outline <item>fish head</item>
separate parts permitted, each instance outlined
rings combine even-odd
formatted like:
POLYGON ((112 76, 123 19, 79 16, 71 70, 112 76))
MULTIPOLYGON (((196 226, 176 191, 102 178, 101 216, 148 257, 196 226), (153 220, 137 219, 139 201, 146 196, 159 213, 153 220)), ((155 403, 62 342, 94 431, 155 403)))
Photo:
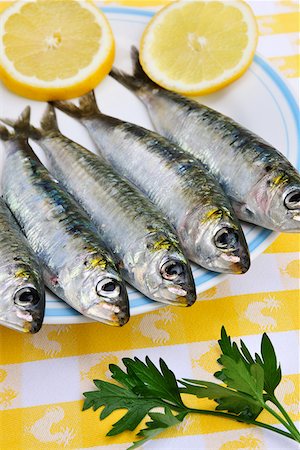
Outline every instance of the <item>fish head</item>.
POLYGON ((242 230, 237 220, 231 211, 223 207, 211 207, 201 210, 194 210, 190 216, 189 225, 186 238, 190 240, 190 244, 194 249, 193 259, 203 267, 210 270, 223 273, 234 273, 239 274, 244 273, 250 268, 250 258, 247 244, 242 230))
POLYGON ((80 312, 91 319, 114 326, 122 326, 128 322, 129 318, 129 306, 127 292, 125 285, 118 272, 114 262, 105 255, 88 249, 86 257, 80 256, 80 260, 75 258, 74 263, 63 271, 60 276, 63 280, 65 298, 80 312))
POLYGON ((143 262, 137 267, 143 271, 138 275, 143 277, 147 290, 146 295, 155 300, 165 303, 180 306, 190 306, 196 301, 196 291, 193 277, 189 262, 180 248, 176 237, 170 236, 167 233, 161 232, 150 234, 147 239, 147 250, 143 255, 143 262))
POLYGON ((7 277, 3 285, 0 309, 0 324, 15 330, 25 332, 35 333, 39 331, 43 322, 45 306, 45 296, 44 287, 38 278, 37 279, 32 271, 22 269, 15 272, 12 277, 7 277))
POLYGON ((257 190, 260 194, 256 195, 257 201, 264 211, 266 219, 263 225, 274 230, 286 232, 300 232, 300 176, 296 173, 291 173, 290 171, 276 170, 271 172, 268 176, 263 179, 259 190, 257 190))

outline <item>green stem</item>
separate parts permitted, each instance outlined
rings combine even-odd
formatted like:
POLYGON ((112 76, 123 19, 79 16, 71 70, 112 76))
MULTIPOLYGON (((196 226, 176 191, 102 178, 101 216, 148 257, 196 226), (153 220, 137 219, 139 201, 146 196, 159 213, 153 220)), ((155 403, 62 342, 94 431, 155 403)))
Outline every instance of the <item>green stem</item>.
POLYGON ((284 417, 290 426, 294 431, 294 434, 298 441, 299 443, 300 441, 300 435, 299 431, 292 420, 289 415, 286 411, 282 405, 275 396, 276 395, 269 395, 270 401, 272 401, 275 406, 277 406, 277 407, 284 417))
POLYGON ((295 432, 293 428, 294 427, 291 427, 289 423, 288 423, 275 411, 265 403, 264 404, 264 409, 265 409, 272 415, 281 423, 284 425, 287 430, 289 430, 293 437, 298 443, 299 441, 300 443, 299 438, 295 432))
POLYGON ((193 413, 200 413, 198 414, 217 416, 221 417, 226 418, 251 425, 255 425, 259 427, 267 429, 274 432, 282 435, 290 439, 297 441, 297 440, 293 433, 289 433, 273 426, 265 423, 254 420, 241 418, 235 415, 228 413, 217 411, 202 410, 200 409, 188 408, 188 412, 193 413))

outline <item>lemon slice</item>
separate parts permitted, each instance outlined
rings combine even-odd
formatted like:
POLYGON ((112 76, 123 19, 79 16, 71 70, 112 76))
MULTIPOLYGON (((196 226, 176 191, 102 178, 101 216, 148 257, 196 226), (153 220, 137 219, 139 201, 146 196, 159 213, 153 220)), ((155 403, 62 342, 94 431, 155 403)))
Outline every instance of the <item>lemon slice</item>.
POLYGON ((109 23, 103 14, 95 5, 88 1, 72 0, 23 0, 17 2, 3 12, 0 18, 0 75, 2 80, 9 89, 20 95, 37 100, 43 100, 68 99, 82 95, 95 87, 100 81, 111 69, 114 57, 114 39, 109 23))
POLYGON ((230 83, 242 75, 248 67, 253 59, 257 43, 258 34, 256 21, 252 11, 248 5, 241 0, 227 1, 200 0, 202 1, 177 2, 170 4, 157 13, 149 23, 143 34, 141 42, 140 61, 144 70, 151 79, 161 86, 174 91, 188 95, 197 95, 215 91, 230 83))

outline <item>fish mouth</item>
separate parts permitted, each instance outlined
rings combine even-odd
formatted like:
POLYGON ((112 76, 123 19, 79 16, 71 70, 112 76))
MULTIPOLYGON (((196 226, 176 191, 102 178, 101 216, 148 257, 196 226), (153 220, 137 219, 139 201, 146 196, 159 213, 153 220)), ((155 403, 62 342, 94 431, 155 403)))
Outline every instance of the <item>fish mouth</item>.
POLYGON ((299 233, 300 231, 300 209, 297 209, 293 210, 289 210, 286 215, 286 220, 284 221, 283 222, 281 226, 274 228, 278 231, 280 232, 291 233, 299 233))
POLYGON ((14 317, 9 319, 0 319, 0 324, 6 327, 20 332, 33 334, 38 332, 42 326, 43 320, 43 316, 34 316, 29 313, 22 318, 20 315, 14 315, 14 317))
POLYGON ((223 226, 214 234, 214 243, 219 252, 218 264, 212 269, 223 273, 242 274, 247 272, 250 266, 250 257, 247 244, 243 232, 230 226, 223 226))
POLYGON ((97 321, 109 325, 113 326, 120 327, 126 324, 129 320, 130 316, 129 312, 129 308, 125 305, 121 306, 104 301, 99 302, 94 304, 88 308, 84 311, 84 315, 97 321))
POLYGON ((158 295, 156 298, 157 301, 164 303, 168 305, 181 306, 192 306, 195 302, 197 297, 195 285, 193 279, 190 284, 186 283, 165 285, 159 290, 161 295, 158 295))
POLYGON ((245 253, 238 257, 240 261, 234 262, 230 265, 230 273, 235 274, 244 274, 249 270, 250 266, 250 259, 249 254, 245 253))
POLYGON ((180 306, 190 306, 196 301, 196 290, 191 268, 187 263, 178 259, 172 257, 164 260, 163 261, 160 268, 161 277, 165 280, 165 284, 162 287, 161 291, 164 297, 158 300, 164 303, 180 306))
MULTIPOLYGON (((93 319, 99 322, 107 324, 112 326, 121 327, 127 323, 130 317, 129 302, 126 287, 122 283, 115 280, 114 283, 118 290, 114 289, 109 285, 112 281, 106 282, 106 278, 104 285, 105 288, 103 292, 103 285, 101 293, 106 292, 107 296, 99 295, 95 302, 91 305, 84 309, 83 313, 88 317, 93 319), (118 295, 111 295, 116 294, 117 291, 118 295)), ((97 284, 97 288, 99 291, 99 287, 97 284)))
POLYGON ((27 325, 29 323, 27 322, 23 323, 19 323, 11 321, 6 320, 4 319, 0 319, 0 325, 2 325, 7 328, 15 330, 21 332, 26 333, 30 332, 30 330, 27 325))

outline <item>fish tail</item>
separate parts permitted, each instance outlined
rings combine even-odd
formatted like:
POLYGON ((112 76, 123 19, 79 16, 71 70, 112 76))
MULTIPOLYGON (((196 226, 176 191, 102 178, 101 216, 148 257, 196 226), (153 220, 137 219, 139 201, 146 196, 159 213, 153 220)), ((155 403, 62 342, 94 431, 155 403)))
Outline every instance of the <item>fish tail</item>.
POLYGON ((53 106, 49 104, 48 105, 44 113, 40 122, 40 129, 37 128, 31 125, 30 126, 28 130, 28 136, 34 140, 38 140, 40 139, 51 132, 55 131, 59 131, 57 122, 56 118, 56 114, 53 106))
POLYGON ((95 94, 93 90, 88 93, 79 99, 79 107, 70 102, 64 101, 57 101, 51 102, 52 105, 74 118, 79 118, 77 119, 92 117, 101 113, 97 105, 95 94))
POLYGON ((20 136, 28 135, 28 130, 30 126, 30 106, 27 106, 20 115, 16 121, 11 120, 6 118, 4 119, 0 119, 3 123, 13 128, 15 132, 15 134, 17 134, 20 136))
POLYGON ((11 120, 6 118, 4 119, 0 119, 1 122, 13 128, 14 132, 10 132, 4 127, 0 127, 0 136, 2 140, 7 140, 12 139, 16 137, 28 138, 32 134, 34 134, 34 127, 31 126, 30 121, 30 112, 31 114, 30 106, 27 106, 20 115, 16 121, 11 120))
POLYGON ((131 46, 131 57, 133 68, 133 75, 130 75, 125 72, 113 67, 110 73, 110 76, 133 92, 137 92, 147 85, 157 85, 151 81, 144 71, 140 63, 139 58, 139 51, 135 46, 131 46))
POLYGON ((8 141, 12 136, 11 134, 6 127, 2 126, 0 126, 0 139, 4 141, 8 141))
POLYGON ((41 130, 46 134, 49 132, 57 131, 59 130, 57 120, 56 113, 53 105, 52 104, 48 104, 40 122, 41 130))

